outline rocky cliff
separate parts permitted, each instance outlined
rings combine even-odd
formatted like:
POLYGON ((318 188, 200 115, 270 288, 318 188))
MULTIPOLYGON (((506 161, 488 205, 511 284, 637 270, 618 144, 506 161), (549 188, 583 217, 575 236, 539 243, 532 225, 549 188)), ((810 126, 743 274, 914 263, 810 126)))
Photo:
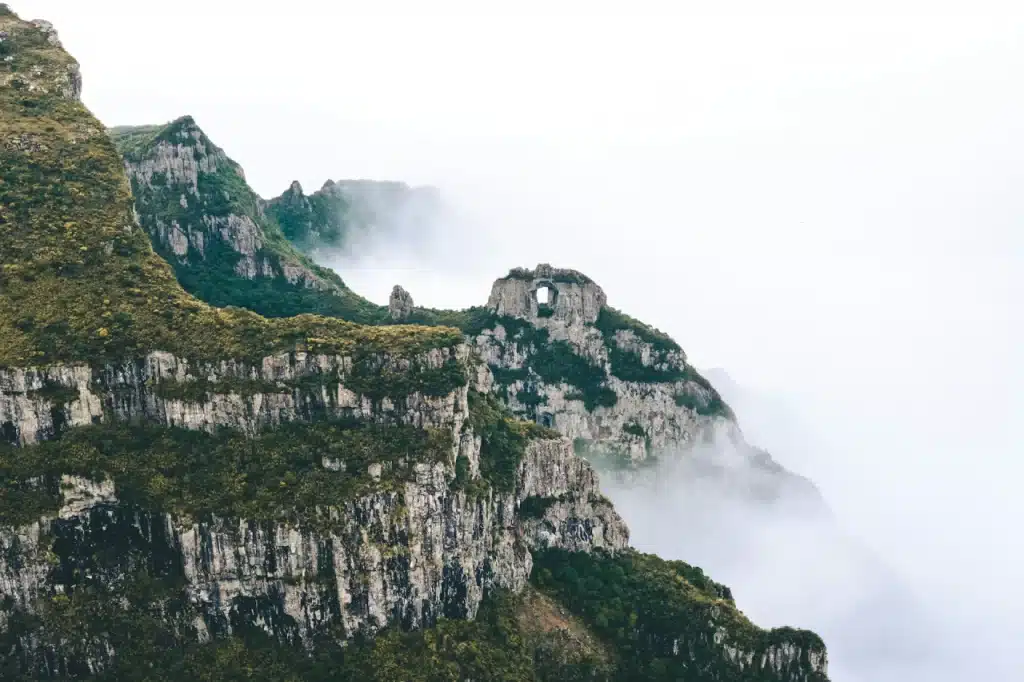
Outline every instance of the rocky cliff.
MULTIPOLYGON (((696 443, 718 440, 742 461, 730 464, 761 499, 776 499, 792 494, 815 498, 814 486, 776 465, 768 454, 746 444, 732 414, 714 387, 686 362, 686 355, 675 340, 607 305, 607 296, 598 284, 580 272, 542 265, 533 270, 519 268, 496 281, 485 306, 467 311, 441 311, 414 307, 411 294, 398 285, 386 309, 358 299, 329 271, 319 269, 297 252, 348 248, 358 250, 359 233, 382 238, 399 223, 428 223, 439 203, 435 190, 388 182, 330 181, 308 197, 297 182, 279 197, 263 203, 245 182, 243 171, 187 117, 166 126, 112 129, 111 135, 125 159, 140 219, 186 289, 209 303, 240 306, 271 315, 319 312, 351 320, 381 324, 408 322, 459 327, 495 375, 494 391, 516 415, 554 428, 576 442, 577 449, 606 469, 632 469, 661 457, 686 457, 696 443), (227 249, 218 251, 205 248, 214 242, 227 249)), ((693 464, 709 471, 722 463, 704 460, 693 464)))
POLYGON ((109 132, 125 161, 140 224, 146 229, 158 253, 173 265, 178 279, 188 291, 216 305, 240 305, 271 316, 284 316, 307 312, 321 312, 356 321, 373 321, 384 315, 381 309, 351 292, 334 272, 319 267, 302 255, 284 236, 274 215, 266 212, 264 203, 247 184, 242 169, 212 142, 188 115, 163 126, 117 127, 109 132))
MULTIPOLYGON (((688 361, 682 348, 667 335, 609 306, 603 289, 583 273, 542 264, 533 269, 516 269, 495 281, 486 306, 461 312, 458 319, 445 319, 445 313, 415 308, 402 313, 402 319, 426 322, 445 320, 459 325, 472 346, 494 375, 492 390, 515 415, 554 429, 573 440, 578 452, 600 466, 608 475, 636 480, 658 460, 673 459, 705 479, 721 485, 723 494, 738 494, 753 500, 822 504, 813 484, 776 464, 768 453, 747 444, 732 412, 712 385, 688 361)), ((407 309, 412 297, 402 290, 407 309)))
POLYGON ((439 326, 366 326, 310 315, 271 320, 241 309, 221 310, 190 296, 177 282, 205 276, 216 243, 231 253, 229 283, 287 282, 287 301, 307 290, 341 296, 344 292, 285 250, 269 251, 270 238, 234 167, 185 120, 162 129, 115 133, 126 167, 111 138, 78 100, 77 70, 48 25, 23 22, 0 4, 4 78, 0 90, 0 428, 0 674, 6 679, 563 679, 572 674, 587 679, 825 680, 825 646, 811 632, 757 629, 737 611, 728 591, 685 564, 664 562, 626 550, 627 530, 599 489, 595 469, 574 454, 571 442, 547 427, 513 418, 494 394, 495 377, 460 330, 439 326), (537 590, 565 605, 548 608, 543 621, 567 622, 566 632, 587 631, 564 646, 546 644, 561 627, 529 628, 522 614, 537 590), (579 594, 608 589, 608 612, 594 612, 579 594), (580 579, 571 562, 592 553, 594 581, 580 579))

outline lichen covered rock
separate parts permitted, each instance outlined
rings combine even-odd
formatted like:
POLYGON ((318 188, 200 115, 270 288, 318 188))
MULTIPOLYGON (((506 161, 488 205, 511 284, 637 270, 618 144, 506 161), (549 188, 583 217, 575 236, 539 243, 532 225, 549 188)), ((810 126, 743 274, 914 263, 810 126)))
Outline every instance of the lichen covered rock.
POLYGON ((399 285, 395 285, 390 296, 388 309, 390 317, 394 321, 402 321, 408 319, 413 310, 414 304, 411 294, 399 285))

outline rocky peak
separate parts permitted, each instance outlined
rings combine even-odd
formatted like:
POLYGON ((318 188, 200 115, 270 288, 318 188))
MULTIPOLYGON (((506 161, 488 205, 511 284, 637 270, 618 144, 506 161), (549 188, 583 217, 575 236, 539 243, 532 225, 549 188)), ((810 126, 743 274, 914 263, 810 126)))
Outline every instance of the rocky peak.
POLYGON ((537 326, 546 326, 551 323, 576 326, 595 323, 606 304, 606 294, 593 280, 574 270, 555 268, 547 264, 541 264, 534 270, 516 269, 494 283, 487 307, 497 315, 525 320, 537 326))
POLYGON ((82 79, 78 63, 63 50, 57 32, 49 22, 40 20, 29 22, 22 21, 4 5, 0 12, 0 87, 8 87, 23 91, 45 94, 50 93, 65 99, 78 101, 81 95, 82 79))
POLYGON ((353 294, 333 272, 316 267, 289 242, 290 234, 282 234, 283 217, 300 224, 312 211, 297 182, 270 208, 246 182, 243 169, 214 144, 191 116, 183 116, 165 125, 112 128, 109 133, 124 158, 125 168, 131 181, 137 215, 160 255, 174 265, 176 274, 189 291, 216 305, 235 305, 276 317, 311 312, 326 313, 357 321, 378 321, 386 311, 353 294))
POLYGON ((399 285, 395 285, 391 293, 389 301, 389 314, 392 320, 397 321, 408 319, 414 308, 414 303, 411 294, 399 285))

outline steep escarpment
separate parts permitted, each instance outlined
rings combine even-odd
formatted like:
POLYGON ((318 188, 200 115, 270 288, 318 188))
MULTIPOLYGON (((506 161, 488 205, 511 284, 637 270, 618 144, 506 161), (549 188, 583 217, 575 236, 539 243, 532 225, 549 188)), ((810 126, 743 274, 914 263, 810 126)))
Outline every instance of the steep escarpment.
MULTIPOLYGON (((583 273, 541 265, 533 270, 517 269, 495 282, 486 307, 464 312, 462 329, 479 356, 487 363, 494 376, 493 392, 518 416, 557 430, 574 441, 579 452, 616 476, 637 479, 643 469, 660 460, 674 460, 705 480, 722 483, 722 490, 769 502, 796 499, 821 502, 812 484, 775 463, 769 454, 746 443, 731 410, 712 385, 689 364, 681 347, 667 335, 609 306, 603 289, 583 273)), ((417 319, 417 310, 406 319, 417 319)))
POLYGON ((111 138, 77 99, 76 70, 49 26, 22 22, 0 4, 5 76, 27 67, 28 78, 8 77, 0 89, 0 428, 0 674, 6 679, 297 679, 623 679, 637 656, 661 677, 718 680, 824 680, 824 648, 808 633, 757 630, 744 622, 723 588, 709 591, 693 570, 674 569, 675 615, 659 621, 648 617, 664 593, 648 588, 648 572, 617 563, 626 554, 627 530, 599 489, 595 471, 560 433, 513 417, 494 394, 494 376, 459 329, 401 324, 373 327, 311 315, 271 320, 247 310, 217 308, 188 294, 178 283, 207 267, 213 240, 232 250, 230 276, 260 286, 261 279, 286 280, 293 292, 329 292, 300 272, 293 281, 250 224, 260 225, 235 178, 203 178, 233 168, 184 121, 167 129, 118 133, 127 171, 111 138), (639 609, 613 632, 606 617, 575 606, 573 573, 532 571, 536 556, 552 566, 562 561, 588 552, 622 584, 621 595, 639 609), (204 207, 198 222, 146 218, 142 209, 169 200, 204 207), (700 601, 713 607, 715 634, 681 622, 700 601), (679 646, 627 648, 625 640, 673 634, 679 646), (528 614, 540 615, 549 626, 527 627, 528 614), (132 197, 129 173, 141 197, 132 197))
POLYGON ((177 277, 186 290, 214 305, 240 305, 265 315, 278 317, 306 313, 320 313, 360 322, 374 322, 382 316, 383 310, 351 292, 334 272, 321 268, 301 254, 284 236, 278 223, 246 181, 242 168, 213 143, 188 115, 163 126, 121 127, 110 129, 110 135, 124 158, 140 224, 145 228, 159 254, 173 266, 177 277))

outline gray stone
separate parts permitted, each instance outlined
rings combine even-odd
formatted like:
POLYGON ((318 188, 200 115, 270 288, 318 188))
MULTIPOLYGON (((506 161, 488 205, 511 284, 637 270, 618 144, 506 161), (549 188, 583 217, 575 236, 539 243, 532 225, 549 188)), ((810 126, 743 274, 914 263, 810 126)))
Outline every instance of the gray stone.
POLYGON ((498 315, 527 320, 539 326, 541 321, 566 325, 593 324, 606 303, 606 297, 601 287, 577 271, 558 269, 546 264, 541 264, 534 270, 518 269, 494 283, 487 306, 498 315), (547 302, 538 299, 541 291, 548 291, 549 298, 547 302))
MULTIPOLYGON (((564 438, 531 440, 516 471, 513 490, 472 495, 453 488, 455 451, 447 461, 413 463, 414 479, 398 486, 386 485, 327 511, 337 525, 329 532, 287 523, 257 523, 243 519, 192 519, 130 508, 121 512, 113 483, 65 475, 62 482, 63 505, 58 514, 19 528, 0 528, 0 590, 16 607, 31 612, 40 598, 71 588, 55 582, 48 559, 54 524, 61 523, 63 537, 78 539, 70 551, 90 555, 95 546, 111 546, 124 537, 141 538, 145 555, 170 556, 183 567, 186 595, 200 613, 199 636, 218 627, 230 631, 240 616, 273 634, 273 619, 240 611, 240 599, 256 599, 295 625, 298 638, 306 643, 330 626, 341 625, 347 636, 374 632, 399 620, 403 627, 416 628, 432 624, 442 612, 473 618, 486 592, 496 587, 517 591, 525 586, 532 567, 531 550, 554 546, 584 552, 597 548, 613 551, 626 547, 629 533, 619 516, 599 493, 597 475, 564 438), (541 518, 522 518, 517 511, 524 499, 537 496, 556 500, 541 518)), ((214 367, 192 367, 168 354, 152 354, 141 367, 110 367, 101 372, 103 382, 121 387, 120 413, 105 412, 86 368, 60 367, 0 372, 0 421, 13 419, 24 443, 54 435, 46 416, 53 405, 45 398, 28 396, 43 380, 78 389, 80 397, 67 407, 72 423, 89 423, 94 415, 102 419, 139 418, 204 430, 217 423, 248 430, 286 418, 303 418, 298 406, 285 395, 276 401, 264 393, 246 399, 217 396, 206 405, 159 399, 153 389, 162 380, 185 380, 189 372, 214 373, 214 367)), ((438 398, 406 396, 404 409, 378 418, 452 430, 458 453, 469 457, 471 476, 479 476, 480 439, 468 424, 467 386, 438 398)), ((298 355, 266 357, 259 369, 220 362, 216 376, 244 374, 270 382, 314 370, 330 376, 346 370, 347 359, 325 356, 298 355)), ((337 389, 338 404, 372 419, 367 402, 342 386, 337 389)), ((115 564, 101 578, 110 585, 124 578, 115 564)), ((345 470, 344 457, 322 461, 329 471, 345 470)), ((384 473, 378 462, 368 467, 374 481, 384 473)), ((426 362, 441 362, 442 353, 426 362)))
POLYGON ((399 285, 395 285, 390 295, 388 308, 391 319, 395 321, 401 321, 407 319, 410 315, 414 307, 413 297, 404 288, 399 285))

